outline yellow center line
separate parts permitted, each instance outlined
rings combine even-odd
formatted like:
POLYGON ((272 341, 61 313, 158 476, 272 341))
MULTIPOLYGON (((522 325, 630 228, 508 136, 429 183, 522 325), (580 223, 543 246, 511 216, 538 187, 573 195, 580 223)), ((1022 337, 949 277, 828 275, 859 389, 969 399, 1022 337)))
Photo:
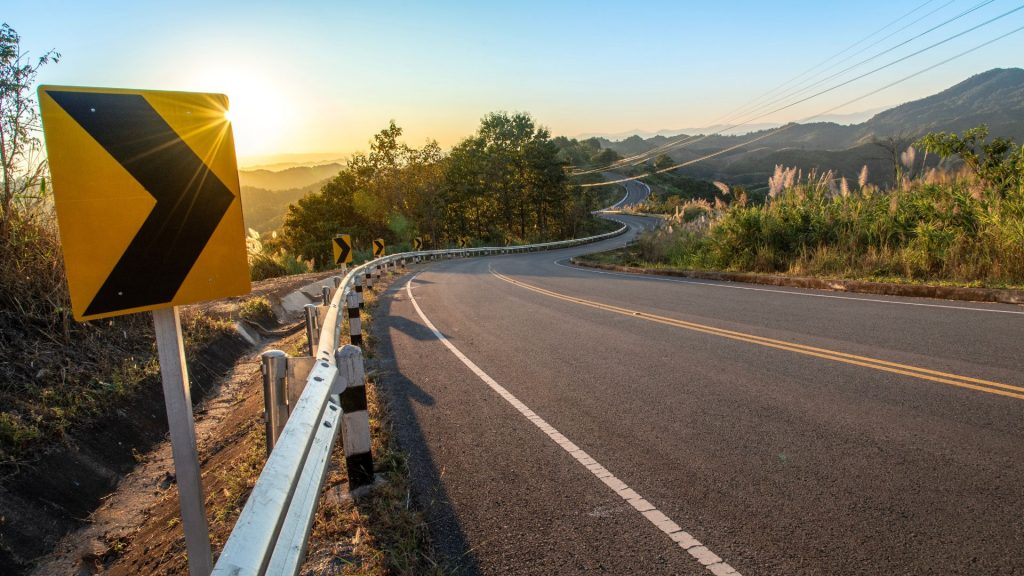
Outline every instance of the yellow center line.
POLYGON ((491 274, 504 281, 522 288, 555 298, 606 311, 712 335, 839 362, 912 377, 920 379, 1024 400, 1024 387, 964 376, 873 358, 759 336, 634 310, 563 294, 528 284, 505 276, 492 270, 491 274))

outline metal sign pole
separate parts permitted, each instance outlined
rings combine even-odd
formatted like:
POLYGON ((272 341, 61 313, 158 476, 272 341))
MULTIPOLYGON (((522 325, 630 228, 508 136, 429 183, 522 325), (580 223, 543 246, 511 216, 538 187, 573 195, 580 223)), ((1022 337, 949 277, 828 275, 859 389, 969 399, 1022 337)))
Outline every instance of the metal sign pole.
POLYGON ((212 558, 197 449, 187 370, 178 307, 153 310, 153 315, 163 389, 171 438, 177 485, 179 490, 180 507, 188 556, 189 571, 192 576, 208 576, 212 571, 212 558))

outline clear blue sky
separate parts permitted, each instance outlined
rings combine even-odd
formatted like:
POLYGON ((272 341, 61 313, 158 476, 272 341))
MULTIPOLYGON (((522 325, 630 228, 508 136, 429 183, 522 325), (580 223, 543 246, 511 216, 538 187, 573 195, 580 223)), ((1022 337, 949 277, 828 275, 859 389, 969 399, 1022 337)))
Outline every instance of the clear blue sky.
MULTIPOLYGON (((924 0, 863 0, 856 2, 826 2, 809 0, 712 2, 650 1, 646 3, 525 1, 499 3, 439 1, 423 2, 195 2, 128 2, 17 0, 5 6, 2 18, 22 35, 24 47, 37 54, 52 47, 63 53, 62 62, 45 68, 39 77, 44 83, 223 92, 231 97, 239 154, 248 158, 297 153, 344 153, 367 148, 367 140, 393 118, 405 129, 408 143, 417 145, 432 137, 448 147, 473 131, 482 115, 493 110, 528 111, 556 134, 616 133, 705 126, 923 4, 924 0)), ((859 112, 929 95, 988 68, 1024 66, 1024 31, 837 112, 859 112)), ((996 23, 853 84, 760 121, 787 121, 809 117, 1024 24, 1024 9, 996 23)), ((996 0, 981 9, 845 76, 868 70, 1022 5, 1018 0, 996 0)), ((937 13, 879 45, 886 48, 982 2, 967 0, 934 0, 881 36, 935 9, 937 13)))

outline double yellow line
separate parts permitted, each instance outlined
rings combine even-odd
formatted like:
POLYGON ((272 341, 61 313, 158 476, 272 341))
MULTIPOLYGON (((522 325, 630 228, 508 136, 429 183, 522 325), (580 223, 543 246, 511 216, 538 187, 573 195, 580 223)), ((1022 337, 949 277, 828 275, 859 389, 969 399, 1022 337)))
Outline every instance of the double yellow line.
POLYGON ((528 284, 491 271, 494 276, 513 285, 541 294, 569 302, 631 317, 712 335, 834 361, 974 390, 1024 400, 1024 387, 1017 386, 954 374, 821 348, 788 342, 681 320, 570 296, 528 284))

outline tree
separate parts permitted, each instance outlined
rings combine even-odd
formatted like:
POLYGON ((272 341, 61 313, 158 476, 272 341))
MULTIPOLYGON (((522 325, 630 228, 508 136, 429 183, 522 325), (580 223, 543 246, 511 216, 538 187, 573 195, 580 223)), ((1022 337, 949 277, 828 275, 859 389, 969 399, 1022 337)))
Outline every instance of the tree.
POLYGON ((969 170, 984 184, 1003 191, 1016 186, 1021 186, 1024 179, 1024 151, 1015 145, 1012 139, 999 137, 986 142, 989 132, 988 126, 984 124, 967 130, 960 136, 954 133, 929 133, 917 143, 928 152, 937 154, 944 158, 958 156, 969 170))
POLYGON ((654 162, 654 166, 655 170, 662 170, 674 165, 676 162, 668 155, 663 153, 663 154, 658 155, 654 162))
POLYGON ((0 27, 0 168, 2 172, 2 188, 0 192, 0 242, 8 241, 16 202, 38 199, 45 190, 45 179, 46 162, 42 158, 41 144, 37 135, 39 127, 39 115, 31 90, 39 69, 46 64, 59 61, 60 54, 52 50, 32 61, 27 53, 23 52, 20 45, 20 35, 5 22, 0 27), (40 190, 40 195, 32 196, 33 190, 40 190))
POLYGON ((891 164, 893 171, 893 178, 894 186, 899 186, 902 179, 902 164, 900 156, 903 151, 911 144, 912 140, 907 135, 902 134, 880 138, 873 138, 872 144, 882 149, 885 155, 883 159, 888 160, 891 164))

